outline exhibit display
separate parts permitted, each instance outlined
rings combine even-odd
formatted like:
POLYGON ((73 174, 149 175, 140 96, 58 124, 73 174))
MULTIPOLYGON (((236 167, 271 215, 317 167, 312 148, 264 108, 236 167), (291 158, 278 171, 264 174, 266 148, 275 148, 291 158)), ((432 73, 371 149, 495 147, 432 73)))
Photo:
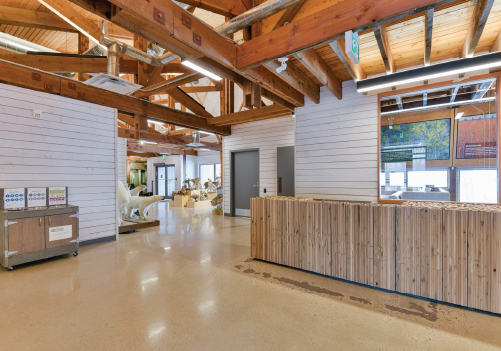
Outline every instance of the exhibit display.
POLYGON ((0 195, 2 199, 0 209, 10 209, 8 210, 17 209, 21 209, 26 207, 25 200, 25 194, 26 192, 24 188, 14 188, 10 189, 0 189, 0 195))

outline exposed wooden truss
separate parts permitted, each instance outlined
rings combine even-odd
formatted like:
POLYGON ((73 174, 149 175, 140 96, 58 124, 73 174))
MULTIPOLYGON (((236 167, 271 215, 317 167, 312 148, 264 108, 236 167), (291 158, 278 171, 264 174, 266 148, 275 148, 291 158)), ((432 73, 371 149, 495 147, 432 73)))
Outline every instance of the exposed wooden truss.
POLYGON ((78 32, 75 28, 55 14, 45 12, 28 10, 24 9, 5 6, 0 6, 0 24, 24 27, 33 28, 38 28, 48 30, 55 30, 65 32, 78 32))
POLYGON ((474 53, 483 31, 492 7, 495 0, 477 0, 474 13, 473 13, 468 30, 460 56, 461 58, 472 57, 474 53))
POLYGON ((386 24, 382 24, 382 25, 374 27, 374 32, 378 45, 387 73, 390 74, 396 72, 395 64, 390 46, 387 32, 386 28, 386 24))
POLYGON ((231 125, 244 123, 277 117, 291 115, 291 111, 277 104, 268 106, 234 113, 226 115, 219 117, 208 119, 208 123, 221 126, 224 125, 231 125))
MULTIPOLYGON (((185 150, 177 148, 172 148, 164 147, 160 145, 153 145, 145 144, 143 145, 135 143, 128 143, 127 148, 127 152, 133 152, 136 154, 133 156, 139 156, 141 152, 161 154, 189 155, 197 156, 197 150, 185 150)), ((152 157, 150 156, 140 156, 143 157, 152 157)))

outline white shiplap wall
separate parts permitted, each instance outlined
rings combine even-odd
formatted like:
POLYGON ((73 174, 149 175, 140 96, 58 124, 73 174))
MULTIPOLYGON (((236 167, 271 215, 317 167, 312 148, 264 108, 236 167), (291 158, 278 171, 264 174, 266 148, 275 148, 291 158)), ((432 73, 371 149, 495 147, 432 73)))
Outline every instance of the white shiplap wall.
POLYGON ((218 151, 199 150, 198 152, 197 161, 197 167, 198 169, 198 165, 207 164, 220 164, 221 160, 220 156, 220 152, 218 151))
POLYGON ((69 203, 80 207, 80 240, 84 241, 104 237, 115 236, 117 232, 116 200, 117 116, 115 109, 105 107, 46 93, 0 84, 0 188, 67 186, 69 203), (40 109, 44 119, 38 120, 31 118, 31 109, 40 109))
POLYGON ((294 118, 290 116, 275 118, 242 124, 232 126, 232 135, 223 137, 223 176, 224 198, 224 213, 230 213, 230 190, 231 168, 230 162, 232 151, 251 149, 259 149, 259 174, 260 196, 272 195, 276 195, 277 189, 277 147, 294 146, 294 118), (267 193, 263 193, 266 187, 267 193))
POLYGON ((316 104, 307 99, 304 107, 295 109, 296 122, 296 196, 307 196, 318 198, 353 201, 377 201, 377 96, 365 96, 357 92, 354 81, 343 82, 343 99, 339 100, 323 86, 321 90, 320 104, 316 104))
POLYGON ((127 183, 126 180, 127 178, 126 173, 127 153, 127 139, 125 138, 118 137, 117 140, 117 172, 118 180, 120 180, 124 185, 127 183))

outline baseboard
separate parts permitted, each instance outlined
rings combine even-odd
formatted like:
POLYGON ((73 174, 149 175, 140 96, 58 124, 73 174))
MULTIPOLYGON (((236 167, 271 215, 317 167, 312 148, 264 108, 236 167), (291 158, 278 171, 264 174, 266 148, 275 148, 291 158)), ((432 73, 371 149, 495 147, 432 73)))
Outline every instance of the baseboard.
POLYGON ((88 240, 80 242, 78 246, 82 247, 99 244, 107 242, 116 241, 116 236, 114 235, 112 236, 108 236, 95 239, 88 240))
POLYGON ((224 217, 225 216, 231 217, 231 214, 229 213, 224 213, 224 217))

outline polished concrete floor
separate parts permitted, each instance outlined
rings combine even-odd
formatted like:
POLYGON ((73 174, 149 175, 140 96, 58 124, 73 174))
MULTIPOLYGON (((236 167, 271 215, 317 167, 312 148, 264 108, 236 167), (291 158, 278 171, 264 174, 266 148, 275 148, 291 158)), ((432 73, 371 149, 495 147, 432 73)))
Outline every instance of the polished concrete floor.
POLYGON ((0 269, 0 350, 425 350, 501 350, 501 317, 477 312, 368 288, 289 268, 249 259, 249 219, 212 216, 210 209, 169 209, 167 203, 160 203, 150 210, 150 216, 161 219, 161 226, 132 234, 121 235, 119 241, 82 248, 78 257, 64 257, 18 267, 14 272, 0 269))

